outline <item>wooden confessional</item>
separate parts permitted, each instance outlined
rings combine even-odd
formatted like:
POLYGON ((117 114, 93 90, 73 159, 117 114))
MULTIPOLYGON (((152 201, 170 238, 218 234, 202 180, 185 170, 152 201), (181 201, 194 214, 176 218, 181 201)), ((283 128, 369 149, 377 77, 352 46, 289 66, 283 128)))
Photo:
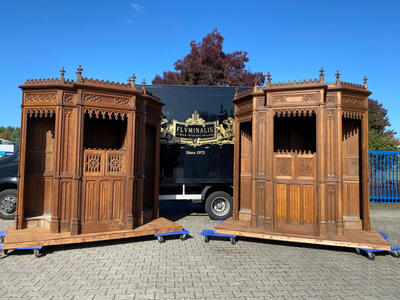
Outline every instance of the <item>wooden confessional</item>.
POLYGON ((333 83, 324 83, 324 71, 321 67, 320 79, 283 83, 272 83, 269 73, 266 86, 261 88, 256 86, 235 96, 235 143, 234 166, 234 204, 233 217, 216 227, 216 232, 271 239, 346 246, 361 244, 365 247, 387 248, 388 244, 376 231, 370 229, 368 183, 368 96, 372 93, 367 89, 366 77, 363 85, 342 82, 337 71, 337 81, 333 83))
POLYGON ((146 91, 145 82, 141 90, 137 89, 134 80, 127 84, 123 84, 90 79, 82 77, 82 69, 78 68, 76 81, 65 80, 63 68, 59 79, 36 80, 28 80, 21 87, 23 92, 21 126, 21 141, 19 169, 18 204, 14 229, 9 229, 4 244, 5 249, 31 243, 43 245, 118 238, 181 230, 181 226, 165 219, 158 219, 158 187, 161 109, 162 105, 158 98, 146 91))

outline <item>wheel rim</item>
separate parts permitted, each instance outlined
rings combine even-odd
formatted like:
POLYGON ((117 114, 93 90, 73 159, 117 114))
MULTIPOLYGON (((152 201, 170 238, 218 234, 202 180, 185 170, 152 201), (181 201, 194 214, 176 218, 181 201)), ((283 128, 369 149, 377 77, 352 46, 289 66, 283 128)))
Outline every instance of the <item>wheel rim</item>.
POLYGON ((9 216, 14 215, 16 208, 17 197, 10 195, 8 195, 6 196, 0 200, 0 211, 3 215, 7 215, 9 216))
POLYGON ((214 214, 221 217, 222 216, 224 216, 229 213, 230 209, 230 203, 227 198, 222 197, 218 197, 212 200, 211 207, 212 209, 214 214))

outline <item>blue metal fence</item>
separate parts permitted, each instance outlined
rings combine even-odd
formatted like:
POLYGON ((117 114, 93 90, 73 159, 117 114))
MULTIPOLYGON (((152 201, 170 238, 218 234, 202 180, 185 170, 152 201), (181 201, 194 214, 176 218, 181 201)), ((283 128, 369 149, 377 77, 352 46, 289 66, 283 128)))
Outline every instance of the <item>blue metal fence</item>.
POLYGON ((400 151, 369 151, 369 196, 370 202, 379 203, 400 203, 400 151))

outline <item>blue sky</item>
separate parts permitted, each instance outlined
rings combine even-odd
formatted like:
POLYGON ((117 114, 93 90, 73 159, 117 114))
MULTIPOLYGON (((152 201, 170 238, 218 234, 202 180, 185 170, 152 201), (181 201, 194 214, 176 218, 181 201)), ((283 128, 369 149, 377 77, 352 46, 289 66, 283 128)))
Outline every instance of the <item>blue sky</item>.
POLYGON ((342 73, 342 80, 361 84, 364 74, 369 78, 369 88, 373 93, 371 97, 382 102, 388 110, 393 129, 400 132, 400 98, 398 94, 400 63, 400 1, 244 1, 129 1, 123 0, 115 1, 2 1, 0 5, 0 102, 2 106, 0 113, 0 125, 20 126, 20 115, 21 93, 17 86, 29 78, 58 77, 60 67, 64 66, 67 71, 66 77, 75 78, 76 67, 81 63, 84 76, 124 82, 134 72, 138 82, 145 78, 148 83, 158 74, 173 68, 173 63, 188 54, 190 40, 199 41, 216 27, 224 37, 224 51, 229 52, 237 50, 246 50, 250 59, 248 66, 252 71, 271 72, 273 81, 284 81, 317 77, 319 68, 323 66, 326 70, 326 80, 333 81, 336 68, 342 73))

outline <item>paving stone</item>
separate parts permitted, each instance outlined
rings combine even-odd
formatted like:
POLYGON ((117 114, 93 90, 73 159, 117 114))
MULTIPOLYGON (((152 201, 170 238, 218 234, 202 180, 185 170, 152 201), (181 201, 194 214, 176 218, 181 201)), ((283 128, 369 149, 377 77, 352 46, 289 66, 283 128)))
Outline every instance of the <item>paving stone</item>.
MULTIPOLYGON (((8 256, 0 259, 2 278, 0 285, 0 299, 178 299, 274 299, 398 299, 400 294, 400 260, 387 255, 377 255, 375 261, 370 261, 366 257, 358 255, 351 249, 312 246, 251 239, 239 239, 235 246, 224 240, 211 240, 207 244, 199 234, 205 228, 213 228, 219 223, 211 220, 202 210, 199 203, 180 202, 173 207, 173 201, 160 202, 161 214, 180 223, 192 232, 192 238, 182 242, 178 239, 170 238, 162 245, 152 238, 142 238, 81 245, 70 245, 45 248, 42 258, 35 258, 31 252, 13 252, 8 256)), ((371 205, 371 222, 373 227, 388 234, 392 243, 400 246, 400 208, 371 205)), ((5 230, 13 222, 0 220, 0 230, 5 230)))

